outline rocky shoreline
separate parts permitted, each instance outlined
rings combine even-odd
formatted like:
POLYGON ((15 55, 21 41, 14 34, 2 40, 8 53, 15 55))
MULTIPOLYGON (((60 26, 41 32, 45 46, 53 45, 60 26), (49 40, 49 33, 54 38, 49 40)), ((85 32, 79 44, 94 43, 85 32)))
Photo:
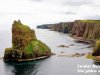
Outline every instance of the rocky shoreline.
POLYGON ((58 55, 58 57, 78 57, 87 56, 89 54, 93 54, 90 52, 86 52, 88 53, 79 53, 67 54, 63 54, 63 53, 58 55))
POLYGON ((69 36, 75 39, 75 42, 82 43, 91 44, 95 44, 95 40, 89 40, 85 39, 82 37, 73 36, 72 34, 69 34, 69 36))
POLYGON ((20 62, 33 61, 43 59, 50 57, 51 56, 42 56, 40 57, 28 59, 18 59, 8 60, 4 60, 5 62, 8 61, 15 61, 20 62))

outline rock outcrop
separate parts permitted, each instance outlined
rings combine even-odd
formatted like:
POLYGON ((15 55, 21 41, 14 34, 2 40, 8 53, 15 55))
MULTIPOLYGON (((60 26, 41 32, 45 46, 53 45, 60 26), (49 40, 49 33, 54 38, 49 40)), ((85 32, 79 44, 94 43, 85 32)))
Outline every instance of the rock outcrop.
POLYGON ((51 51, 49 47, 36 38, 35 31, 31 29, 27 26, 22 24, 21 21, 14 21, 13 25, 12 26, 12 47, 10 48, 6 48, 5 50, 4 59, 5 61, 9 60, 13 60, 20 61, 18 60, 24 61, 22 60, 26 61, 30 59, 32 60, 32 59, 44 56, 50 56, 51 55, 51 51))

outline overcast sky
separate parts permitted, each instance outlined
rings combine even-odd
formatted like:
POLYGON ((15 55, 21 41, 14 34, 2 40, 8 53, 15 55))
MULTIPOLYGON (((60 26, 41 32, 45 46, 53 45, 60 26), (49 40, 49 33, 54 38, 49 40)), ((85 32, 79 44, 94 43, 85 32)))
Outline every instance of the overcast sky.
POLYGON ((100 19, 100 0, 0 0, 0 24, 10 23, 11 24, 13 20, 15 20, 19 19, 23 22, 27 24, 35 25, 49 23, 53 23, 62 22, 73 21, 79 19, 100 19))

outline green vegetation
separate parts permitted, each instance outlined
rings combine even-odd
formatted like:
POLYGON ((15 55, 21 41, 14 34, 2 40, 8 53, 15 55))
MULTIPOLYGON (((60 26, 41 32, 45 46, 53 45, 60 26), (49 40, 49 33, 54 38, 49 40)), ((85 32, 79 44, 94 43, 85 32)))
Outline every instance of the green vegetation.
POLYGON ((99 23, 100 25, 100 20, 80 20, 78 21, 84 22, 95 23, 99 23))
POLYGON ((100 60, 100 58, 97 57, 100 56, 100 40, 97 40, 95 46, 93 50, 93 53, 91 54, 89 54, 85 57, 89 59, 100 60))
POLYGON ((29 43, 25 50, 25 51, 27 54, 31 54, 33 51, 33 47, 31 43, 29 43))
POLYGON ((93 56, 100 56, 100 40, 98 40, 97 39, 96 44, 93 50, 93 56))
POLYGON ((95 59, 95 56, 92 56, 92 54, 88 54, 86 57, 86 58, 91 59, 95 59))

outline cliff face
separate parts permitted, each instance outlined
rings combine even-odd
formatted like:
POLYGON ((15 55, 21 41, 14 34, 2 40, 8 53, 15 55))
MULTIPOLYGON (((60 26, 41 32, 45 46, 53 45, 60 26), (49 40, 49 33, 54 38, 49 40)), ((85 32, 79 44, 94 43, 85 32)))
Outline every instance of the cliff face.
POLYGON ((60 23, 52 24, 41 25, 37 26, 37 28, 46 29, 50 29, 54 31, 57 31, 65 33, 69 33, 71 30, 74 24, 74 22, 64 22, 60 23))
POLYGON ((100 37, 100 24, 98 20, 78 20, 77 22, 76 20, 72 29, 72 35, 76 35, 78 37, 83 37, 83 39, 91 39, 89 40, 99 39, 100 37))
POLYGON ((51 26, 51 30, 57 31, 65 33, 69 33, 70 32, 72 28, 74 23, 72 22, 67 22, 65 23, 52 24, 51 26))
POLYGON ((48 24, 46 25, 40 25, 36 27, 39 29, 50 29, 50 27, 51 23, 50 25, 48 24))
POLYGON ((28 26, 24 25, 19 21, 14 21, 13 25, 12 26, 12 48, 7 48, 5 49, 4 60, 14 60, 23 59, 21 60, 26 59, 31 59, 43 56, 49 56, 51 53, 51 51, 48 46, 47 46, 36 38, 35 31, 29 28, 28 26))

